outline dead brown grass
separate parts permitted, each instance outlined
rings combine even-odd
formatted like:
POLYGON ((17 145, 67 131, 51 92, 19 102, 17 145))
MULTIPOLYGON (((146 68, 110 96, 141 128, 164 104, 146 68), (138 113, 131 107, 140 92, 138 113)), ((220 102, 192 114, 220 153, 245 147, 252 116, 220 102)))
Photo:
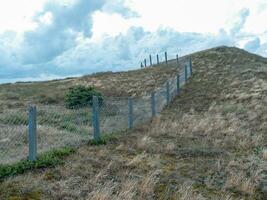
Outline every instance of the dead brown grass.
POLYGON ((266 60, 239 50, 230 48, 220 48, 193 54, 194 75, 177 99, 156 118, 149 124, 137 127, 132 131, 119 136, 104 146, 83 146, 74 154, 67 159, 65 165, 51 169, 32 172, 7 179, 0 184, 0 199, 28 199, 32 196, 36 199, 180 199, 188 200, 203 199, 242 199, 246 200, 255 199, 266 199, 266 166, 266 134, 267 126, 266 122, 267 110, 266 85, 267 81, 266 70, 266 60))

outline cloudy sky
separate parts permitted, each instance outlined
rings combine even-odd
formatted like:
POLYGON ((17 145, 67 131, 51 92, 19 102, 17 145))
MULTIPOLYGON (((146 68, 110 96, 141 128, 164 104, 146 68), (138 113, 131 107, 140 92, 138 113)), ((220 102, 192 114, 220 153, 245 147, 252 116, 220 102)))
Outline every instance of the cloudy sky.
POLYGON ((140 61, 149 55, 158 53, 162 55, 167 50, 170 56, 174 56, 178 53, 182 55, 208 48, 221 45, 236 46, 261 55, 267 57, 267 0, 204 0, 198 1, 192 0, 69 0, 0 0, 0 83, 8 82, 52 79, 70 76, 76 76, 103 71, 113 71, 134 69, 140 67, 140 61))

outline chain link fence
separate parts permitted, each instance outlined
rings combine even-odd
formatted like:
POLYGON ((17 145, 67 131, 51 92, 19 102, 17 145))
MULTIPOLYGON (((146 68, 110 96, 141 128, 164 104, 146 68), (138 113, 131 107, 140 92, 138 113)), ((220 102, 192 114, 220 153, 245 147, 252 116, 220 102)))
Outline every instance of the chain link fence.
POLYGON ((28 154, 28 120, 28 116, 27 109, 10 109, 6 111, 1 113, 0 114, 0 163, 3 164, 14 162, 23 158, 28 154))
POLYGON ((161 112, 167 104, 169 104, 179 93, 181 87, 185 84, 187 79, 191 76, 192 70, 192 65, 191 61, 181 59, 178 64, 176 59, 168 61, 168 66, 183 66, 181 72, 175 76, 167 80, 165 84, 151 92, 146 94, 141 97, 103 97, 100 103, 98 101, 93 104, 95 106, 85 105, 69 108, 67 108, 63 105, 46 105, 38 106, 35 111, 31 109, 31 113, 29 108, 25 109, 10 109, 0 113, 0 164, 7 164, 16 162, 22 159, 26 159, 35 160, 38 154, 67 146, 76 147, 86 144, 89 140, 98 139, 105 134, 115 133, 129 129, 146 122, 161 112))
POLYGON ((128 98, 126 97, 105 97, 103 98, 103 102, 99 107, 99 111, 100 129, 103 134, 112 133, 116 131, 121 131, 127 129, 128 125, 128 98))
POLYGON ((38 152, 41 153, 46 151, 55 149, 60 148, 66 146, 73 146, 71 147, 79 146, 87 142, 92 134, 92 113, 91 109, 89 105, 78 106, 68 109, 63 106, 55 106, 48 105, 44 106, 37 107, 37 140, 38 152))

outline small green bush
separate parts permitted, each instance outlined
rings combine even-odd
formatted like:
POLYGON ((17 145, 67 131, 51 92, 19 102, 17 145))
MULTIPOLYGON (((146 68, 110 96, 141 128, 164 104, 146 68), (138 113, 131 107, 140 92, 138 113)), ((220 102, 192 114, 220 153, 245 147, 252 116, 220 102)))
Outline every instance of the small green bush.
POLYGON ((72 109, 74 108, 88 106, 88 105, 92 106, 93 100, 93 96, 97 96, 99 100, 99 103, 102 104, 103 102, 103 98, 101 93, 97 91, 92 87, 76 86, 69 88, 69 89, 65 96, 65 106, 68 108, 72 109))

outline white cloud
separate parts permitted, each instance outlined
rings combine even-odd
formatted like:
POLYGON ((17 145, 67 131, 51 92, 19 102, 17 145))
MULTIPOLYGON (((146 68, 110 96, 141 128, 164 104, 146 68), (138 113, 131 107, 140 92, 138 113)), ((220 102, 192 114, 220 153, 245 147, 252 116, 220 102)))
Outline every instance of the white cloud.
POLYGON ((173 58, 177 53, 185 54, 211 47, 221 45, 238 46, 262 55, 267 55, 267 20, 267 5, 266 0, 226 0, 222 1, 206 0, 201 1, 185 0, 170 0, 158 1, 146 0, 142 1, 138 0, 47 0, 36 1, 34 0, 8 1, 0 1, 0 39, 0 82, 16 80, 40 80, 66 76, 76 74, 85 74, 100 71, 113 71, 133 69, 139 66, 139 62, 150 54, 163 53, 166 49, 173 58), (31 3, 31 6, 23 6, 26 1, 31 3), (11 18, 6 20, 3 18, 11 18))
POLYGON ((27 30, 34 29, 35 25, 32 20, 32 18, 36 12, 41 11, 42 7, 46 0, 18 0, 0 0, 0 32, 2 32, 8 30, 19 32, 23 32, 27 30))
POLYGON ((246 43, 244 47, 245 49, 252 52, 255 52, 260 48, 261 44, 260 40, 258 37, 246 43))
POLYGON ((87 73, 99 71, 113 70, 114 71, 133 69, 137 67, 142 60, 150 54, 156 55, 158 53, 163 56, 164 51, 168 51, 169 56, 174 58, 177 53, 181 55, 204 49, 208 47, 220 45, 234 45, 235 43, 232 39, 232 37, 222 30, 219 34, 214 35, 210 34, 184 33, 180 33, 172 29, 159 29, 154 32, 145 31, 142 27, 131 27, 125 34, 121 34, 115 37, 106 36, 102 41, 95 41, 89 40, 73 48, 56 58, 54 65, 60 67, 64 71, 71 71, 72 73, 79 72, 87 73))
MULTIPOLYGON (((0 83, 10 83, 21 82, 38 81, 46 81, 50 80, 61 79, 66 78, 66 76, 61 76, 53 74, 40 74, 40 75, 33 77, 32 76, 20 78, 14 78, 0 79, 0 83)), ((82 75, 80 74, 75 74, 77 75, 72 75, 72 77, 78 77, 82 75)))

